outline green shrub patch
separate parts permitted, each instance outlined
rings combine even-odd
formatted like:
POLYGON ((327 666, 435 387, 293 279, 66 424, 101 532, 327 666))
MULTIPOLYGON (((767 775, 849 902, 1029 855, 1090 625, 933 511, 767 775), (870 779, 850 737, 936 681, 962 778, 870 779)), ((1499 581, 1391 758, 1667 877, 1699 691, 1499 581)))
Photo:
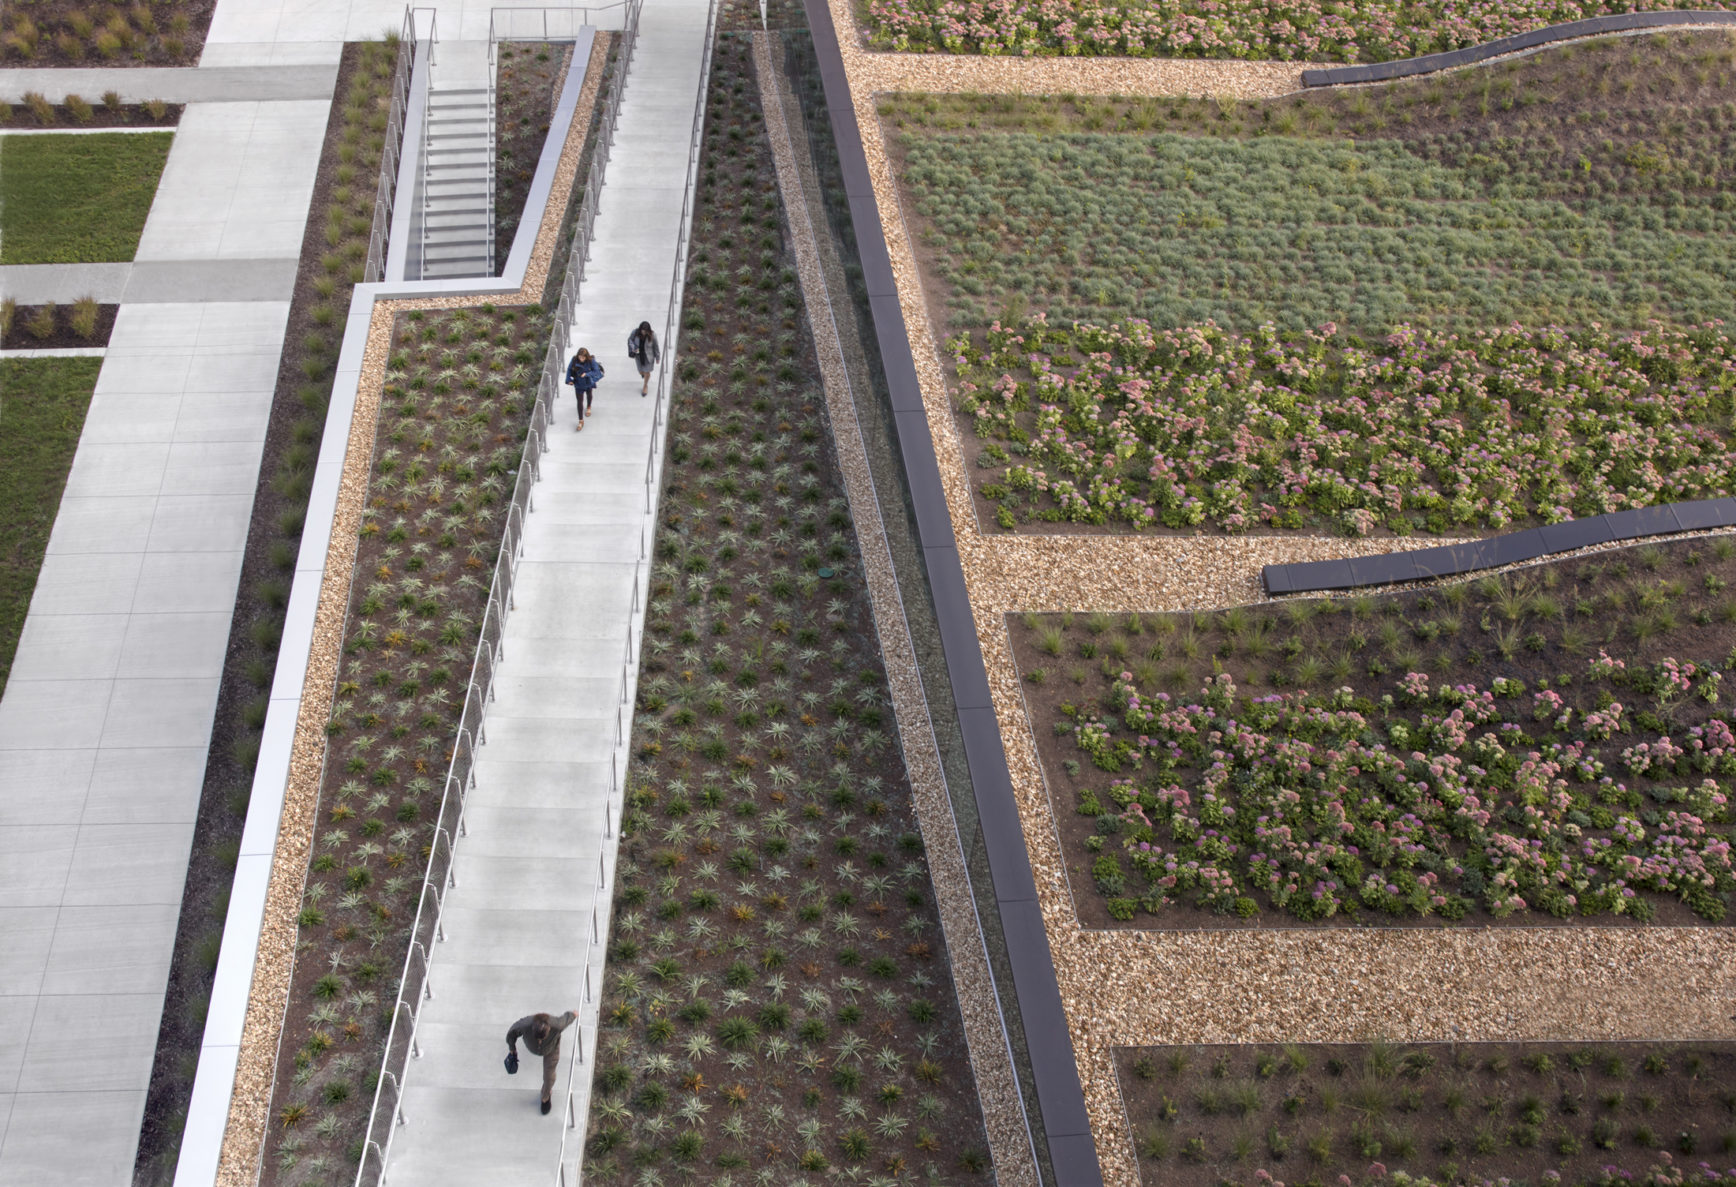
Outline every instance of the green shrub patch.
POLYGON ((136 250, 172 141, 172 133, 98 133, 89 135, 21 135, 0 137, 0 264, 25 264, 130 261, 136 250))
POLYGON ((1013 642, 1060 824, 1076 906, 1087 921, 1170 926, 1438 921, 1723 920, 1736 882, 1730 789, 1736 777, 1736 741, 1723 674, 1736 666, 1736 541, 1723 537, 1629 550, 1405 594, 1262 605, 1187 616, 1028 616, 1012 625, 1013 642))
POLYGON ((1651 1187, 1724 1181, 1736 1168, 1736 1051, 1728 1043, 1524 1043, 1405 1044, 1371 1043, 1118 1048, 1113 1058, 1144 1183, 1183 1187, 1215 1187, 1222 1183, 1417 1187, 1485 1183, 1651 1187))

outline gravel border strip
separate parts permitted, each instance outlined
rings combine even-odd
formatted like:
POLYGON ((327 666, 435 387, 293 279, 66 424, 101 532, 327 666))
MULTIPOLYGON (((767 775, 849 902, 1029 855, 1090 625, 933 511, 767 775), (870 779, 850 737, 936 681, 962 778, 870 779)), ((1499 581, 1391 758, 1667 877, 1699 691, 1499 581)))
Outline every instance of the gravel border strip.
MULTIPOLYGON (((843 57, 929 419, 990 682, 1105 1181, 1137 1187, 1140 1177, 1111 1056, 1115 1046, 1205 1041, 1319 1041, 1377 1037, 1460 1040, 1534 1038, 1736 1037, 1736 1025, 1722 1012, 1736 992, 1736 932, 1725 929, 1470 930, 1435 931, 1097 932, 1080 928, 1067 888, 1065 867, 1011 652, 1003 614, 1034 608, 1078 609, 1077 602, 1101 596, 1105 609, 1183 608, 1259 599, 1260 555, 1347 556, 1409 547, 1410 541, 1277 538, 983 537, 976 529, 964 459, 908 233, 874 107, 877 56, 845 43, 843 57)), ((847 0, 827 0, 840 27, 851 27, 847 0)))
POLYGON ((771 58, 772 33, 752 33, 757 80, 811 333, 815 342, 827 410, 854 523, 904 761, 911 785, 949 955, 949 964, 998 1183, 1005 1187, 1040 1187, 1004 1027, 994 988, 925 696, 860 429, 837 327, 829 313, 831 302, 790 133, 781 76, 771 58))
POLYGON ((397 313, 537 302, 541 299, 596 103, 609 44, 599 38, 595 45, 530 261, 520 292, 484 302, 473 296, 376 301, 372 308, 307 668, 304 694, 296 727, 290 767, 229 1112, 216 1179, 217 1187, 250 1187, 259 1177, 294 964, 299 914, 315 826, 326 745, 324 727, 330 716, 360 524, 376 442, 378 412, 397 313))

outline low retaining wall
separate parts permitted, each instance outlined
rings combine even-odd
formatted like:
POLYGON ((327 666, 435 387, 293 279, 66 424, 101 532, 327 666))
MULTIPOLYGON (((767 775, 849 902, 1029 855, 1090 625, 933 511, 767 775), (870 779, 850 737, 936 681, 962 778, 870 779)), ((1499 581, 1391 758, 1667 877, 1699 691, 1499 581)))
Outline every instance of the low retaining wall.
POLYGON ((1556 524, 1467 543, 1373 556, 1263 567, 1262 580, 1269 595, 1335 591, 1452 576, 1513 564, 1598 545, 1676 533, 1736 526, 1736 498, 1729 497, 1628 510, 1556 524))
POLYGON ((1302 71, 1303 87, 1315 87, 1378 82, 1451 69, 1554 43, 1601 35, 1624 33, 1640 30, 1722 25, 1736 27, 1736 12, 1717 10, 1674 11, 1615 14, 1545 27, 1474 46, 1407 59, 1377 63, 1302 71))

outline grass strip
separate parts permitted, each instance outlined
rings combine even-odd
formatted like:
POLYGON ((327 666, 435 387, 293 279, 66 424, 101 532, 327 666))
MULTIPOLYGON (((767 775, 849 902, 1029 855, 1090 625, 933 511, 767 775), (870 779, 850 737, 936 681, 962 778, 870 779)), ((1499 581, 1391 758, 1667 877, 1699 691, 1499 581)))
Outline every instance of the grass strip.
POLYGON ((172 141, 172 134, 120 134, 12 136, 0 139, 0 264, 31 264, 130 261, 134 256, 172 141))
POLYGON ((6 510, 0 517, 0 691, 4 688, 102 360, 94 358, 50 358, 0 361, 0 507, 6 510))

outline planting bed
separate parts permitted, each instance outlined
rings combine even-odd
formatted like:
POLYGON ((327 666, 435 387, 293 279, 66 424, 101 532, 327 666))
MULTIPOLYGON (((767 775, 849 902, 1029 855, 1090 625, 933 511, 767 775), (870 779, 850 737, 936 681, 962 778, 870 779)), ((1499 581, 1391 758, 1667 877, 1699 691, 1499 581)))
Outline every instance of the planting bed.
POLYGON ((34 349, 106 346, 111 335, 119 305, 99 304, 88 297, 69 305, 16 305, 8 299, 0 303, 0 349, 34 349))
POLYGON ((1171 1187, 1212 1187, 1223 1182, 1308 1185, 1381 1182, 1388 1174, 1441 1183, 1576 1184, 1718 1182, 1736 1174, 1736 1048, 1726 1043, 1376 1044, 1353 1045, 1255 1045, 1125 1048, 1115 1051, 1116 1072, 1135 1139, 1143 1182, 1171 1187))
POLYGON ((0 137, 0 264, 22 264, 131 261, 136 250, 172 140, 172 132, 159 134, 25 135, 0 137))
POLYGON ((843 488, 829 444, 818 372, 789 253, 780 236, 780 203, 746 36, 722 32, 713 61, 692 262, 683 303, 685 329, 648 616, 585 1172, 588 1181, 625 1183, 673 1173, 721 1182, 814 1183, 831 1178, 987 1182, 986 1139, 843 488))
POLYGON ((7 66, 67 66, 196 65, 215 6, 215 0, 140 0, 131 4, 89 5, 76 0, 14 0, 0 15, 0 53, 7 66))
POLYGON ((20 126, 24 125, 98 128, 117 127, 172 127, 177 124, 185 105, 153 100, 142 103, 122 103, 118 92, 111 91, 95 102, 70 94, 59 104, 51 103, 39 93, 31 93, 20 107, 0 100, 0 125, 20 126))
POLYGON ((101 364, 96 358, 0 359, 0 507, 6 510, 0 517, 0 688, 3 692, 101 364))
POLYGON ((308 217, 262 460, 227 651, 137 1161, 134 1176, 140 1184, 168 1184, 172 1179, 222 934, 222 928, 266 712, 287 601, 351 292, 365 266, 386 117, 380 101, 387 97, 397 51, 396 42, 367 42, 345 46, 308 217))
POLYGON ((395 329, 375 457, 358 548, 320 799, 322 819, 306 884, 289 1008, 283 1029, 263 1183, 297 1184, 350 1178, 361 1145, 438 807, 535 391, 548 320, 538 309, 499 310, 486 306, 477 311, 403 315, 395 329))
POLYGON ((1127 529, 1473 533, 1727 491, 1723 417, 1701 411, 1722 397, 1722 335, 1652 328, 1650 339, 1624 344, 1655 317, 1677 327, 1724 316, 1736 243, 1723 182, 1736 115, 1736 52, 1724 36, 1697 34, 1597 42, 1450 76, 1251 104, 999 96, 909 96, 883 102, 927 259, 931 314, 953 334, 981 521, 1008 527, 1049 521, 1127 529), (1076 330, 1074 316, 1121 330, 1076 330))
POLYGON ((497 75, 495 196, 496 258, 503 266, 512 246, 571 59, 571 44, 520 42, 504 42, 500 44, 497 75))
MULTIPOLYGON (((1671 10, 1684 6, 1664 0, 1572 0, 1488 5, 1455 0, 1355 0, 1327 5, 1314 0, 1278 0, 1274 2, 1191 0, 1003 0, 990 6, 961 0, 865 0, 863 25, 870 44, 883 49, 998 55, 1045 55, 1308 60, 1343 62, 1392 60, 1469 46, 1537 28, 1613 13, 1671 10)), ((1700 3, 1688 7, 1711 9, 1727 7, 1719 3, 1700 3)))
POLYGON ((1181 928, 1316 923, 1720 921, 1736 886, 1729 790, 1736 752, 1722 672, 1736 663, 1736 540, 1717 536, 1625 550, 1401 594, 1242 607, 1190 616, 1029 616, 1008 624, 1081 919, 1089 925, 1181 928))

